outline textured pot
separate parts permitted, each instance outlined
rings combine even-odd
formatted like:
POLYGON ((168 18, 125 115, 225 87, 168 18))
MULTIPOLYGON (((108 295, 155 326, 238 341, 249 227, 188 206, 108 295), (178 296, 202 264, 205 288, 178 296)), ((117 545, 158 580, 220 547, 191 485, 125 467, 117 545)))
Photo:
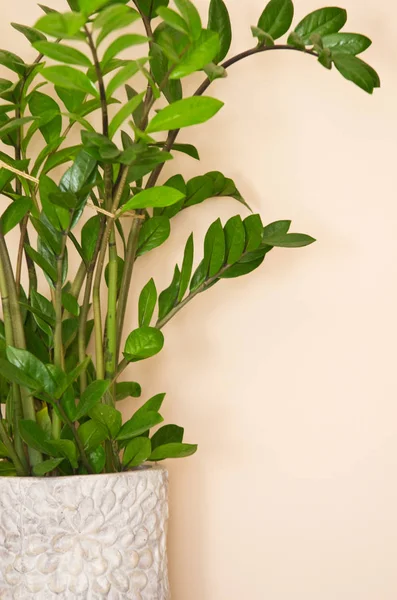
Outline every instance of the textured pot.
POLYGON ((76 598, 84 600, 169 600, 166 552, 166 526, 168 514, 167 495, 168 474, 164 468, 155 467, 119 474, 48 478, 0 478, 0 600, 49 600, 53 598, 69 600, 76 598))

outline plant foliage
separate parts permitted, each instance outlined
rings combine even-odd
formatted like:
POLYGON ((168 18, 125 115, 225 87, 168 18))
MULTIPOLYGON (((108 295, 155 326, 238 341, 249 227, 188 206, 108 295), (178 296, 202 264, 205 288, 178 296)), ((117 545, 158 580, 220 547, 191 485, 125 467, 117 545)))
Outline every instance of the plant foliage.
POLYGON ((2 213, 0 225, 0 290, 3 312, 0 329, 1 475, 36 476, 113 472, 137 467, 144 462, 190 456, 197 446, 183 442, 183 428, 164 424, 160 412, 164 394, 150 398, 124 424, 116 401, 141 396, 139 383, 118 380, 128 365, 154 356, 164 348, 163 326, 193 299, 223 279, 241 277, 257 269, 274 248, 295 248, 312 244, 313 237, 290 231, 290 222, 283 220, 264 226, 259 215, 235 216, 225 223, 216 218, 209 228, 202 248, 195 246, 193 234, 188 239, 168 287, 160 291, 150 273, 138 299, 137 326, 122 345, 125 315, 134 264, 140 256, 162 245, 169 236, 174 215, 209 198, 228 197, 248 207, 233 180, 218 171, 199 173, 189 181, 176 174, 160 185, 160 176, 176 151, 200 159, 194 145, 177 143, 179 129, 208 122, 223 108, 223 102, 206 93, 213 80, 224 77, 232 65, 253 55, 275 50, 291 50, 314 57, 328 70, 335 66, 341 75, 371 94, 380 82, 375 70, 358 57, 372 43, 363 35, 341 31, 347 20, 346 10, 334 7, 319 9, 294 24, 293 0, 272 0, 258 11, 258 23, 251 28, 256 41, 253 47, 230 58, 232 27, 225 1, 210 0, 207 26, 191 0, 69 0, 62 13, 46 7, 34 27, 12 24, 39 53, 33 64, 6 50, 0 50, 0 63, 10 75, 0 80, 0 138, 7 151, 0 152, 0 192, 8 203, 2 213), (11 261, 7 234, 18 226, 21 232, 14 265, 11 261), (201 72, 204 81, 193 95, 185 93, 184 79, 201 72), (70 276, 68 256, 73 247, 82 261, 75 276, 70 276), (70 130, 80 130, 80 144, 70 146, 70 130), (29 280, 20 281, 25 262, 29 280), (99 132, 93 124, 98 114, 102 123, 99 132), (92 359, 88 347, 92 338, 94 349, 92 359), (127 58, 132 47, 136 58, 127 58), (287 34, 286 42, 276 41, 287 34))

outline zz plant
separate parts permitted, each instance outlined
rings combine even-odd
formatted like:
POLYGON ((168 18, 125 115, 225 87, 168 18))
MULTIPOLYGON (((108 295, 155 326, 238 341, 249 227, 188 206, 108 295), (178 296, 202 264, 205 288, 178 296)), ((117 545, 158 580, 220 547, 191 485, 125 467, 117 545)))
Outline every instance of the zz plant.
POLYGON ((38 54, 32 64, 8 51, 0 50, 0 64, 13 73, 10 79, 0 79, 0 139, 8 150, 0 153, 0 192, 9 202, 0 221, 0 289, 3 311, 0 333, 0 394, 2 410, 0 425, 0 475, 34 476, 113 472, 172 457, 185 457, 195 452, 197 446, 183 443, 183 429, 175 425, 163 425, 152 436, 150 430, 164 421, 159 413, 164 393, 151 398, 124 423, 116 401, 141 395, 139 383, 118 380, 128 365, 154 356, 163 348, 163 326, 193 299, 222 279, 244 276, 259 267, 273 247, 297 248, 314 242, 311 236, 290 232, 290 221, 278 221, 263 227, 260 215, 234 216, 224 224, 217 218, 209 228, 195 270, 193 234, 188 238, 180 265, 176 265, 170 286, 158 293, 151 274, 139 297, 138 324, 121 347, 124 323, 134 266, 142 255, 160 246, 168 238, 174 215, 209 198, 228 196, 248 207, 232 179, 217 171, 201 174, 187 181, 178 173, 159 184, 161 174, 176 151, 199 159, 195 146, 176 142, 180 129, 209 121, 224 104, 206 93, 214 79, 224 78, 232 65, 255 54, 286 49, 316 58, 327 70, 334 66, 346 78, 370 94, 379 84, 377 73, 357 56, 372 43, 363 35, 341 32, 346 22, 346 11, 338 7, 323 8, 308 15, 291 30, 294 10, 292 0, 270 0, 253 28, 254 47, 228 58, 232 34, 228 10, 223 0, 211 0, 206 28, 194 4, 187 0, 125 0, 69 0, 64 13, 42 5, 43 15, 33 27, 13 23, 13 27, 24 35, 38 54), (198 71, 204 79, 194 95, 185 95, 181 81, 198 71), (7 234, 19 225, 20 241, 12 263, 7 234), (68 257, 71 247, 81 262, 76 274, 69 279, 68 257), (81 143, 70 146, 70 130, 80 130, 81 143), (26 262, 28 275, 24 288, 20 278, 26 262), (126 58, 125 50, 132 48, 138 58, 126 58), (94 350, 92 360, 88 348, 92 336, 94 350), (286 42, 275 42, 290 31, 286 42))

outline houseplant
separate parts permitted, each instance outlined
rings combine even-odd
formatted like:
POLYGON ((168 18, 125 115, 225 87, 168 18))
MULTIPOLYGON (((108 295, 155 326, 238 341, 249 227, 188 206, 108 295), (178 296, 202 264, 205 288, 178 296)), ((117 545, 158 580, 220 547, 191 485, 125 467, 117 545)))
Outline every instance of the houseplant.
POLYGON ((300 21, 283 44, 274 43, 291 29, 294 9, 291 0, 270 0, 251 31, 256 41, 253 48, 226 60, 232 36, 228 10, 222 0, 211 0, 207 28, 190 0, 176 0, 172 9, 167 0, 68 0, 68 12, 60 13, 48 7, 34 27, 12 24, 27 38, 39 55, 33 64, 26 64, 19 56, 0 50, 0 63, 14 74, 11 80, 0 79, 0 138, 10 152, 1 152, 0 191, 10 201, 0 220, 0 288, 4 319, 1 324, 0 386, 3 409, 0 425, 1 524, 2 548, 0 595, 6 598, 55 597, 168 598, 164 529, 166 517, 166 471, 159 467, 139 469, 140 465, 194 454, 196 445, 183 443, 183 428, 165 424, 152 435, 151 429, 163 422, 159 412, 164 394, 149 399, 123 424, 116 400, 141 396, 139 383, 118 381, 129 364, 152 357, 163 348, 163 326, 195 297, 221 280, 253 272, 274 247, 301 247, 315 241, 309 235, 290 233, 290 221, 278 221, 264 227, 259 215, 235 216, 224 225, 215 219, 205 236, 203 258, 194 270, 193 234, 187 240, 180 266, 176 266, 170 285, 159 294, 150 275, 139 297, 138 325, 121 345, 124 321, 134 265, 141 255, 161 245, 168 237, 173 216, 213 196, 227 196, 247 205, 233 181, 215 170, 187 181, 175 174, 160 185, 160 174, 177 151, 198 159, 196 147, 177 143, 178 129, 206 122, 222 108, 222 102, 205 94, 214 79, 225 77, 230 66, 252 55, 275 50, 290 50, 310 55, 330 70, 334 65, 341 74, 369 93, 380 84, 376 72, 357 56, 372 43, 365 36, 340 32, 346 21, 346 11, 334 7, 317 10, 300 21), (181 80, 203 70, 204 81, 193 96, 184 96, 181 80), (13 265, 6 235, 17 225, 20 229, 20 242, 13 265), (74 277, 68 275, 68 251, 74 250, 81 262, 74 277), (72 128, 81 130, 81 144, 70 146, 67 136, 72 128), (125 59, 124 50, 133 49, 139 58, 125 59), (28 268, 26 286, 21 279, 24 262, 28 268), (97 113, 102 121, 99 133, 93 125, 97 113))

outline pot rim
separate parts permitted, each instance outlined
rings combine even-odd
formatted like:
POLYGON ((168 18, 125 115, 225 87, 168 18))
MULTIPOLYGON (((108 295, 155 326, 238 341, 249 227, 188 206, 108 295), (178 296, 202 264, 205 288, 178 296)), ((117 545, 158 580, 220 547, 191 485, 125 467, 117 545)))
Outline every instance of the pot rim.
POLYGON ((110 478, 126 476, 131 476, 142 473, 159 472, 166 474, 168 474, 168 469, 164 466, 157 464, 145 465, 125 471, 113 473, 85 474, 58 476, 45 477, 47 476, 0 476, 0 482, 5 480, 10 481, 30 481, 28 482, 37 481, 47 482, 56 481, 64 481, 82 479, 89 479, 109 477, 110 478))

